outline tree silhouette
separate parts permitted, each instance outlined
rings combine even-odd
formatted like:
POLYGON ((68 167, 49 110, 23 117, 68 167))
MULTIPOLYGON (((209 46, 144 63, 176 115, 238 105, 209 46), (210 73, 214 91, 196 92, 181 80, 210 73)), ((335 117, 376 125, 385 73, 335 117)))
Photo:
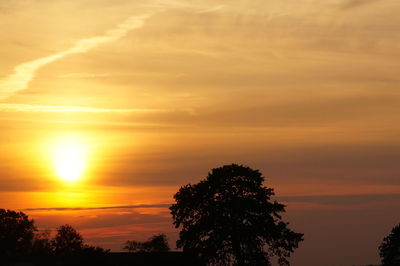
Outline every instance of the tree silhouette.
POLYGON ((400 265, 400 223, 394 227, 391 232, 388 236, 384 238, 382 243, 379 247, 379 251, 383 266, 393 266, 400 265))
POLYGON ((70 225, 66 224, 61 226, 57 229, 57 233, 55 237, 51 240, 51 244, 53 249, 56 254, 66 255, 70 254, 81 255, 79 254, 100 253, 104 253, 110 251, 104 249, 100 247, 92 246, 84 244, 84 240, 80 233, 79 233, 70 225))
POLYGON ((0 257, 8 259, 12 259, 24 257, 31 250, 32 242, 36 228, 33 220, 29 220, 27 215, 22 212, 17 212, 9 210, 0 209, 0 257))
POLYGON ((76 254, 81 252, 84 248, 83 237, 71 226, 67 224, 61 226, 57 229, 57 233, 53 240, 52 239, 52 244, 53 248, 57 255, 58 254, 76 254))
POLYGON ((245 166, 233 164, 213 169, 205 179, 194 185, 189 184, 181 187, 174 197, 177 202, 170 207, 176 229, 181 226, 180 238, 177 242, 177 247, 189 252, 193 252, 198 255, 206 265, 270 265, 270 256, 277 256, 280 265, 289 265, 288 257, 303 239, 303 234, 293 232, 287 227, 288 223, 283 222, 280 213, 285 211, 285 206, 269 199, 274 195, 273 189, 263 186, 264 178, 260 172, 245 166))
POLYGON ((106 250, 100 247, 92 246, 84 244, 83 237, 70 225, 66 224, 61 226, 57 230, 57 234, 51 241, 53 252, 59 262, 61 262, 65 265, 77 266, 78 265, 102 265, 104 257, 103 255, 109 252, 109 250, 106 250))
POLYGON ((137 252, 141 252, 141 242, 140 242, 133 240, 130 240, 126 241, 126 242, 123 248, 123 249, 128 251, 129 252, 135 253, 137 252))
POLYGON ((170 249, 167 239, 166 235, 164 234, 153 235, 148 241, 143 242, 133 241, 128 240, 123 248, 129 252, 168 252, 170 249))

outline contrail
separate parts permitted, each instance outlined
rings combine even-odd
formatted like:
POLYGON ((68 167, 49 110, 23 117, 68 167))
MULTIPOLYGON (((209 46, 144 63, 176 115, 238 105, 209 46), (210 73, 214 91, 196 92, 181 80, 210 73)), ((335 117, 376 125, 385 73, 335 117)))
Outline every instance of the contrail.
MULTIPOLYGON (((64 51, 55 54, 18 65, 14 68, 14 73, 0 80, 0 100, 4 99, 19 91, 26 89, 28 86, 29 82, 33 80, 38 70, 44 66, 71 54, 85 53, 101 44, 115 41, 125 36, 128 32, 142 27, 146 19, 156 12, 149 13, 137 16, 132 16, 114 28, 108 31, 103 35, 80 40, 75 43, 72 47, 64 51)), ((174 1, 176 2, 160 3, 153 5, 159 8, 158 12, 166 9, 166 6, 193 8, 198 9, 201 7, 190 4, 174 1)), ((212 8, 200 10, 196 13, 204 13, 215 12, 223 8, 223 5, 219 5, 212 8)))
POLYGON ((0 100, 8 97, 14 93, 23 90, 27 88, 30 81, 34 78, 37 71, 46 65, 62 58, 68 55, 81 53, 85 53, 101 44, 115 41, 125 36, 130 31, 140 28, 144 25, 144 20, 150 16, 148 13, 143 15, 130 17, 125 21, 114 28, 108 31, 103 35, 80 40, 75 43, 72 47, 67 50, 55 54, 18 65, 14 69, 14 73, 0 80, 0 100))

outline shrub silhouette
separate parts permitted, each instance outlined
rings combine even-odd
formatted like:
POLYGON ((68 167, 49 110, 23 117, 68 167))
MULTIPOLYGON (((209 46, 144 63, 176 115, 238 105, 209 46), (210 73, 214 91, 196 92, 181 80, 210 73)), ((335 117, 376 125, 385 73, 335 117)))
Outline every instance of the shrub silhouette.
POLYGON ((280 213, 285 212, 284 205, 270 201, 274 194, 273 189, 263 186, 264 178, 260 172, 242 165, 233 164, 213 169, 205 179, 194 185, 190 184, 181 187, 174 197, 177 202, 170 207, 176 229, 181 227, 180 238, 177 242, 177 247, 196 254, 207 265, 270 265, 270 256, 277 256, 280 265, 289 265, 288 257, 303 239, 303 234, 293 232, 287 227, 288 223, 283 222, 280 213))
POLYGON ((151 237, 148 241, 142 242, 134 241, 130 241, 128 240, 123 248, 129 252, 166 252, 170 251, 170 248, 165 234, 159 234, 151 237))

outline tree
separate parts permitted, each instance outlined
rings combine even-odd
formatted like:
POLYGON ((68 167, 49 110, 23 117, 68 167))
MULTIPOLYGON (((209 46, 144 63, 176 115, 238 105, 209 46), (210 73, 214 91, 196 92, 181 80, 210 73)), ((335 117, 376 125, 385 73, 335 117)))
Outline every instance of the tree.
POLYGON ((132 241, 128 240, 123 248, 129 252, 148 252, 152 253, 157 252, 168 252, 170 249, 167 239, 166 235, 164 234, 159 234, 151 237, 148 241, 142 242, 140 242, 132 240, 132 241))
POLYGON ((400 223, 394 227, 391 232, 388 236, 384 238, 382 243, 379 247, 379 251, 383 266, 393 266, 400 265, 400 223))
POLYGON ((133 240, 127 240, 125 244, 123 248, 123 249, 128 251, 129 252, 134 253, 141 252, 141 242, 140 242, 133 240))
POLYGON ((167 239, 166 235, 164 234, 159 234, 151 237, 148 241, 144 243, 145 250, 148 252, 168 252, 170 249, 167 239))
POLYGON ((71 226, 67 224, 61 226, 57 229, 57 233, 53 240, 52 241, 52 245, 55 252, 59 254, 76 254, 81 252, 84 248, 83 237, 71 226))
POLYGON ((110 250, 106 250, 100 247, 84 244, 84 240, 80 233, 79 233, 70 225, 66 224, 61 226, 57 229, 57 233, 55 237, 51 240, 52 247, 56 254, 67 254, 65 255, 71 254, 75 255, 86 254, 93 254, 106 253, 110 250))
POLYGON ((270 265, 270 256, 277 256, 280 265, 289 265, 288 258, 303 238, 303 234, 293 232, 288 227, 288 223, 283 222, 280 213, 285 212, 285 206, 270 199, 274 194, 273 189, 263 186, 264 178, 260 172, 242 165, 233 164, 213 169, 205 179, 194 185, 190 184, 183 186, 174 196, 176 203, 170 207, 176 229, 182 227, 177 245, 185 251, 194 252, 207 265, 270 265))
POLYGON ((57 230, 56 236, 51 240, 52 248, 57 261, 62 263, 62 265, 72 266, 87 265, 101 265, 104 261, 104 255, 110 251, 104 249, 100 247, 92 246, 84 244, 84 240, 80 233, 79 233, 70 225, 66 224, 59 227, 57 230))
POLYGON ((5 258, 12 258, 12 259, 24 257, 31 250, 32 242, 34 236, 34 232, 37 231, 33 220, 29 220, 27 215, 22 212, 17 212, 9 210, 0 209, 0 257, 5 258))

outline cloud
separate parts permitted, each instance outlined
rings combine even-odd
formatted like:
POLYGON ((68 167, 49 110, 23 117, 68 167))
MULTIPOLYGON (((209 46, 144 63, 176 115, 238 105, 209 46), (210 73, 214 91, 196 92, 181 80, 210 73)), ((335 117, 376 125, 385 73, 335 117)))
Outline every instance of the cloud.
MULTIPOLYGON (((393 194, 364 194, 356 195, 358 194, 334 195, 324 195, 316 196, 312 195, 294 196, 282 196, 276 198, 279 200, 289 204, 296 203, 316 203, 326 205, 346 206, 351 205, 396 202, 400 199, 400 194, 395 193, 393 194)), ((20 209, 19 211, 33 212, 38 211, 54 211, 59 212, 82 211, 114 210, 146 209, 157 209, 164 208, 166 209, 172 205, 170 204, 148 204, 126 205, 107 206, 91 207, 55 207, 33 208, 20 209)))
POLYGON ((220 6, 216 6, 212 8, 201 10, 196 13, 202 14, 200 13, 211 13, 216 12, 224 8, 226 6, 222 5, 218 5, 220 6))
POLYGON ((75 43, 70 49, 55 54, 18 65, 14 69, 14 73, 0 80, 0 100, 8 97, 14 93, 23 90, 27 88, 30 81, 34 79, 37 71, 44 66, 71 54, 85 53, 101 44, 115 41, 125 36, 129 31, 140 28, 144 25, 144 20, 149 17, 148 13, 143 15, 130 17, 125 21, 113 29, 107 31, 104 35, 80 40, 75 43))
POLYGON ((330 205, 343 206, 363 204, 385 203, 390 202, 399 202, 400 194, 377 194, 345 195, 334 195, 312 196, 289 196, 277 197, 280 201, 291 203, 296 202, 319 203, 317 204, 330 205))
POLYGON ((344 5, 342 5, 342 9, 349 9, 358 7, 369 4, 374 2, 378 2, 375 0, 348 0, 350 1, 346 1, 344 5))
POLYGON ((139 204, 137 205, 130 205, 110 206, 90 207, 65 207, 45 208, 32 208, 20 209, 20 211, 79 211, 96 210, 100 210, 121 209, 127 209, 158 208, 167 208, 172 204, 139 204))

